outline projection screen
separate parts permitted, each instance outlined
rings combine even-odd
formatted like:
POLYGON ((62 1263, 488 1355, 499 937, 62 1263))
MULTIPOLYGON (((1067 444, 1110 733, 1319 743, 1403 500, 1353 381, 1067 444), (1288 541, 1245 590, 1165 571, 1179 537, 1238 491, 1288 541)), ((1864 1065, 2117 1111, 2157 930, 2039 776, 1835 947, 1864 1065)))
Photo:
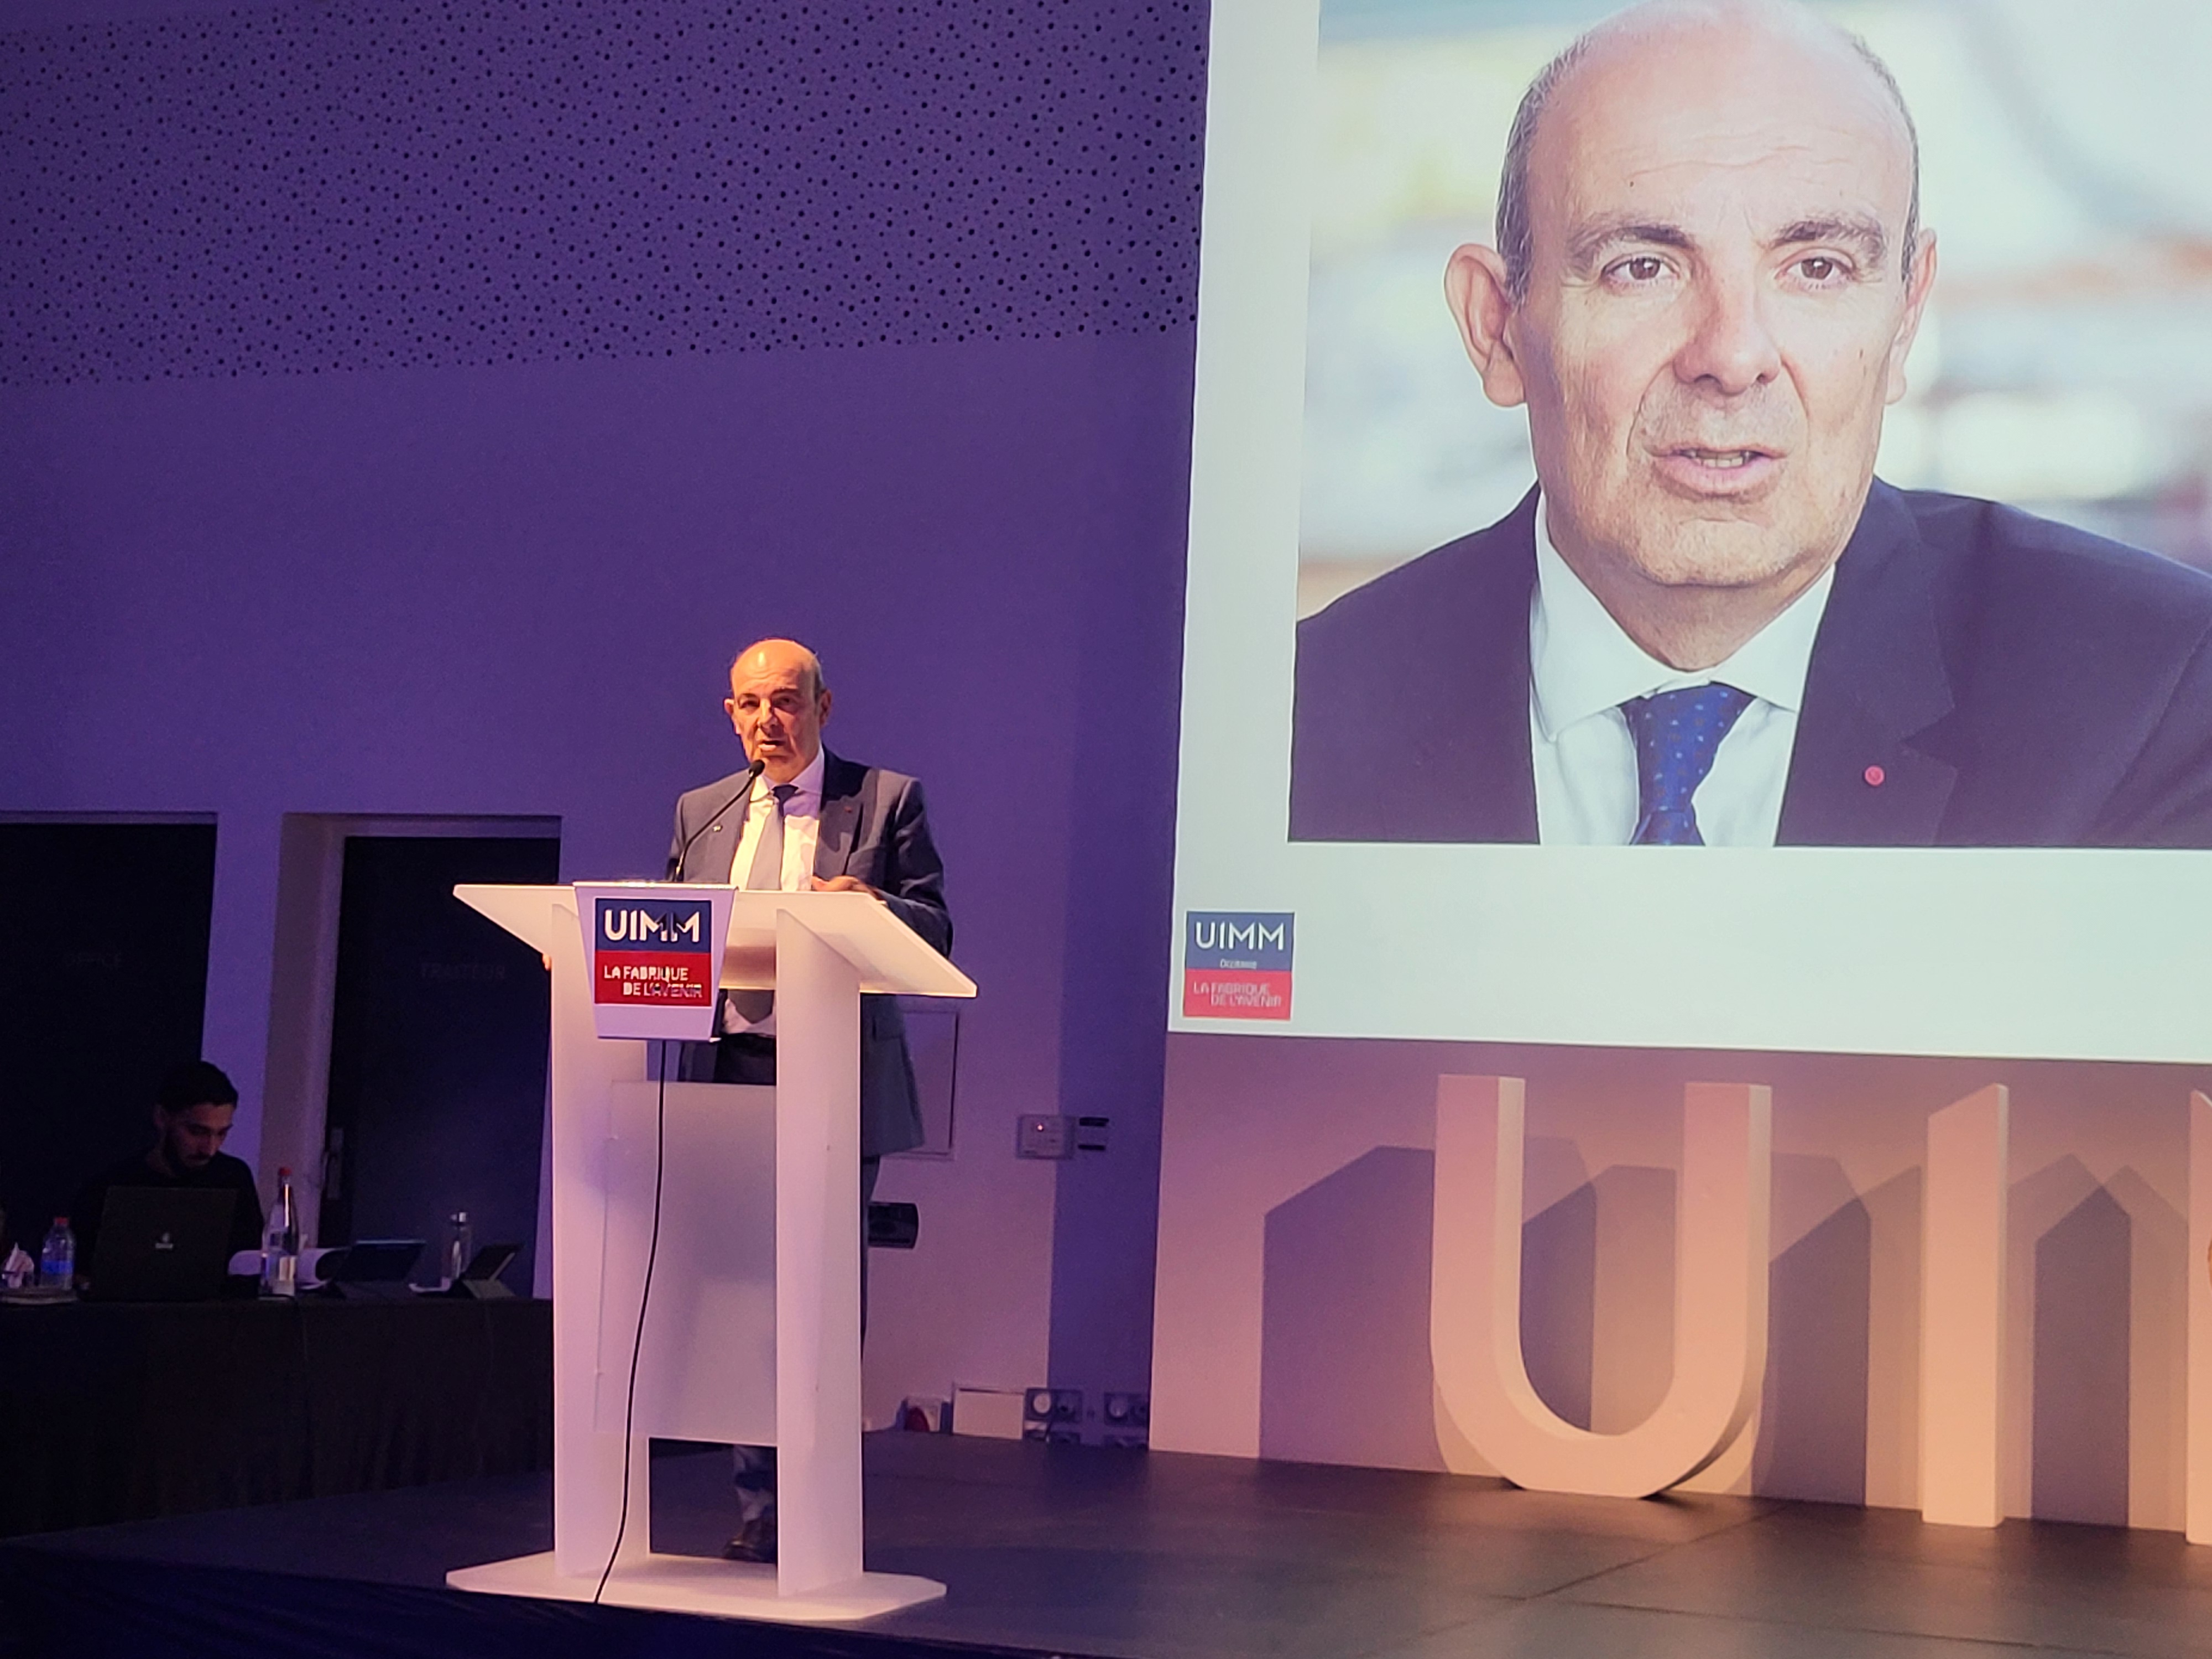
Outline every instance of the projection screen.
MULTIPOLYGON (((1505 583, 1506 607, 1438 626, 1423 556, 1521 511, 1535 479, 1527 409, 1490 400, 1446 302, 1444 272, 1457 246, 1489 242, 1508 128, 1529 77, 1605 8, 1432 0, 1217 0, 1213 13, 1194 417, 1176 880, 1175 1030, 1520 1042, 2156 1060, 2212 1060, 2203 955, 2212 937, 2212 864, 2194 790, 2212 804, 2212 732, 2197 747, 2199 569, 2212 566, 2212 118, 2192 70, 2212 59, 2212 22, 2180 3, 1875 4, 1827 9, 1888 64, 1918 129, 1922 211, 1940 256, 1900 398, 1884 415, 1874 498, 1951 562, 1929 578, 1937 638, 1916 642, 1958 707, 1831 777, 1806 781, 1808 734, 1849 729, 1831 695, 1857 541, 1836 564, 1773 844, 1597 845, 1552 803, 1531 809, 1526 750, 1487 778, 1474 729, 1434 688, 1500 677, 1498 651, 1528 653, 1529 587, 1505 583), (2130 598, 2108 613, 2081 597, 2099 546, 2039 520, 2146 550, 2159 559, 2118 566, 2130 598), (1850 845, 1860 799, 1887 810, 1920 790, 1918 806, 1850 845), (1960 553, 1990 523, 1984 500, 2034 515, 1960 553), (2066 709, 2126 709, 2072 731, 2066 709), (1997 597, 1960 596, 1966 565, 1997 597), (2026 717, 1977 709, 2013 697, 2026 717)), ((1502 674, 1521 698, 1486 728, 1542 732, 1524 663, 1502 674)), ((1917 669, 1899 669, 1852 694, 1876 712, 1917 669)))

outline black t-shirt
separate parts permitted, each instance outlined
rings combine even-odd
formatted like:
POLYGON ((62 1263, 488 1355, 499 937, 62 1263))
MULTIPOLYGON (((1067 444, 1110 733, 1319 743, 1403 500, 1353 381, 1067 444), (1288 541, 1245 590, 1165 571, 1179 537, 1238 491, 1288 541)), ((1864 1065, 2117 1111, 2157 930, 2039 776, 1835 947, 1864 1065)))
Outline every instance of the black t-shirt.
POLYGON ((264 1217, 251 1167, 238 1158, 218 1152, 204 1169, 172 1176, 151 1168, 144 1154, 137 1155, 94 1177, 80 1190, 70 1212, 72 1228, 78 1243, 78 1271, 90 1272, 100 1218, 109 1189, 115 1187, 212 1188, 233 1190, 237 1195, 231 1212, 229 1249, 232 1253, 261 1248, 264 1217))

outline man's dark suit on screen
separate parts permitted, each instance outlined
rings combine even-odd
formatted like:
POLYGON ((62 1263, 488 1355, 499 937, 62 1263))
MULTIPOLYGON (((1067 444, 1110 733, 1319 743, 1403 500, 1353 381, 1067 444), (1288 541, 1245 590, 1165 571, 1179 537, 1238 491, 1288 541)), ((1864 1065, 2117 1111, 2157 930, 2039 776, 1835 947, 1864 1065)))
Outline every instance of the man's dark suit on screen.
MULTIPOLYGON (((2212 578, 2170 561, 1984 501, 1894 489, 1876 482, 1837 572, 1814 647, 1777 836, 1778 844, 1846 846, 2212 847, 2212 578)), ((1292 841, 1530 843, 1539 838, 1529 719, 1530 612, 1536 584, 1533 491, 1505 520, 1427 554, 1349 593, 1299 625, 1290 821, 1292 841)))
MULTIPOLYGON (((825 750, 815 874, 824 879, 848 874, 877 890, 891 911, 940 952, 949 954, 952 930, 943 892, 943 866, 929 832, 921 785, 911 776, 853 763, 825 750)), ((860 1153, 866 1160, 920 1146, 924 1136, 902 1018, 893 998, 866 995, 861 1001, 860 1153)), ((672 862, 692 836, 677 879, 719 883, 727 880, 744 825, 746 775, 739 772, 683 794, 677 804, 672 862)), ((686 1044, 681 1073, 687 1081, 714 1080, 714 1045, 686 1044)))

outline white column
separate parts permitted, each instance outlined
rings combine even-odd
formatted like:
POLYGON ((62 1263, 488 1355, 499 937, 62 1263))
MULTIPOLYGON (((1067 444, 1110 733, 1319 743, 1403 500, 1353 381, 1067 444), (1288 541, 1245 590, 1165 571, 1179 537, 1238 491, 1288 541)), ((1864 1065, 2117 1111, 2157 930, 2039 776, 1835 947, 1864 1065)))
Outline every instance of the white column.
POLYGON ((2212 1544, 2212 1098, 2193 1091, 2190 1097, 2187 1292, 2185 1536, 2191 1544, 2212 1544))
MULTIPOLYGON (((601 1040, 595 1036, 588 973, 573 902, 556 903, 552 933, 551 1136, 555 1382, 554 1554, 561 1575, 594 1578, 605 1569, 620 1519, 625 1450, 621 1435, 595 1429, 611 1092, 616 1084, 644 1079, 646 1045, 641 1042, 601 1040)), ((647 1533, 641 1455, 633 1462, 632 1521, 623 1554, 641 1547, 647 1533)))
POLYGON ((1995 1085, 1934 1114, 1929 1121, 1924 1191, 1921 1340, 1920 1504, 1924 1521, 1992 1528, 2003 1519, 2000 1438, 2008 1170, 2008 1094, 1995 1085))
POLYGON ((853 965, 786 910, 777 924, 776 1273, 778 1500, 778 1593, 804 1596, 857 1578, 862 1574, 859 1142, 859 974, 853 965))

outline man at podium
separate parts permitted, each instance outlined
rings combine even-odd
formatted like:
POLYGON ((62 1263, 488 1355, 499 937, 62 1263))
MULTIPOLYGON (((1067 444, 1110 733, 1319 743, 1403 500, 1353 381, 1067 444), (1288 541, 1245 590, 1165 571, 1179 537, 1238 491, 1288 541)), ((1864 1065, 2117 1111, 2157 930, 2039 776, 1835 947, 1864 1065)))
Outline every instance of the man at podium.
MULTIPOLYGON (((943 895, 943 865, 929 832, 921 788, 915 778, 836 757, 820 741, 833 702, 815 653, 792 640, 768 639, 746 647, 732 663, 726 709, 748 758, 748 768, 678 797, 668 870, 671 879, 733 884, 744 890, 849 890, 870 893, 938 951, 949 954, 952 929, 943 895)), ((893 998, 871 995, 861 999, 860 1097, 863 1322, 866 1316, 866 1216, 883 1155, 921 1145, 924 1133, 902 1018, 893 998)), ((776 1080, 774 993, 724 990, 718 1010, 716 1041, 685 1045, 679 1073, 685 1080, 770 1085, 776 1080)), ((774 1449, 739 1448, 738 1483, 744 1521, 728 1553, 738 1559, 775 1559, 774 1449)))

